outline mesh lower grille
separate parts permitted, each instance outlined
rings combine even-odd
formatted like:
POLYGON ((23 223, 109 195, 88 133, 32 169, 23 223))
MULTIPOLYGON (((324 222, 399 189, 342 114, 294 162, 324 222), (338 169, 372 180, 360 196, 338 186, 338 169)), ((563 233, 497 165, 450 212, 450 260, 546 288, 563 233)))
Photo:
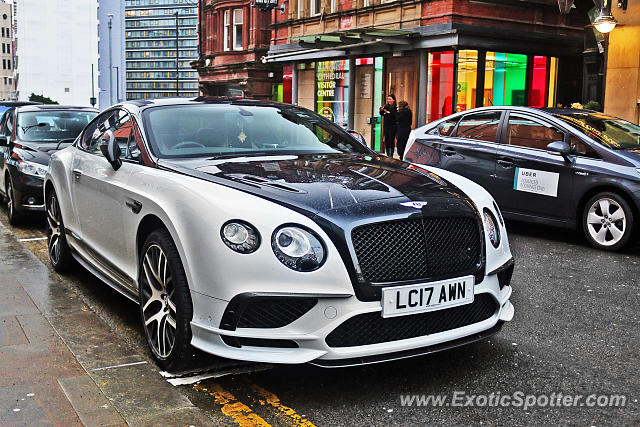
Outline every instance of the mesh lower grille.
POLYGON ((355 228, 352 233, 352 241, 359 266, 365 279, 372 283, 379 283, 451 277, 458 275, 469 274, 477 270, 482 261, 482 241, 477 220, 469 217, 440 217, 402 220, 371 224, 355 228))
POLYGON ((326 338, 326 343, 331 347, 347 347, 381 343, 418 337, 454 329, 480 322, 489 318, 496 312, 498 305, 489 294, 484 293, 476 295, 473 303, 461 306, 432 312, 389 318, 382 318, 380 312, 367 313, 352 317, 333 330, 326 338))
POLYGON ((313 308, 317 302, 317 298, 297 298, 275 297, 267 299, 259 299, 249 302, 243 309, 236 326, 239 328, 276 328, 285 326, 293 322, 313 308))

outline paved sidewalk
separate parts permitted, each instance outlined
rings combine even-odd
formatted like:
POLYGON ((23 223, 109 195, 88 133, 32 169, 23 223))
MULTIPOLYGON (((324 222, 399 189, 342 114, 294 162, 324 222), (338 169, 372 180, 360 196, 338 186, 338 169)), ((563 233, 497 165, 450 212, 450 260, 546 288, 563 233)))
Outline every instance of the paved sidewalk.
POLYGON ((13 237, 7 228, 0 224, 0 426, 73 426, 77 425, 96 426, 143 425, 187 426, 220 425, 226 421, 211 419, 159 375, 156 366, 135 352, 96 314, 90 310, 74 287, 53 272, 13 237))

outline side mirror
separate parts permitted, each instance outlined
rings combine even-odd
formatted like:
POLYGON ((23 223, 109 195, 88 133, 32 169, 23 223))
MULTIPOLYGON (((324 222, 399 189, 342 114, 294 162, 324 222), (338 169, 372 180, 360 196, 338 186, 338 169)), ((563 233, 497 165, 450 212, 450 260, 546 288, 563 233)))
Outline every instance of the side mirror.
POLYGON ((565 142, 561 141, 556 141, 547 145, 547 151, 553 153, 562 155, 566 160, 571 153, 571 149, 569 145, 565 142))
POLYGON ((9 146, 9 144, 8 137, 3 135, 1 136, 0 137, 0 146, 9 146))
POLYGON ((120 168, 122 164, 122 160, 120 159, 121 151, 116 139, 112 137, 108 140, 103 140, 100 145, 100 149, 102 153, 107 160, 116 171, 120 168))
POLYGON ((362 134, 361 134, 355 130, 347 130, 347 134, 348 133, 361 143, 361 144, 366 145, 366 141, 362 134))

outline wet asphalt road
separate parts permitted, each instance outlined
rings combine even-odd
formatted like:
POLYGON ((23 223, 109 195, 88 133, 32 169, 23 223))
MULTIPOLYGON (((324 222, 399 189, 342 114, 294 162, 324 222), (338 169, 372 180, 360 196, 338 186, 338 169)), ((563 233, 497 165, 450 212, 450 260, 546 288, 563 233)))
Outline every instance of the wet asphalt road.
MULTIPOLYGON (((322 369, 307 365, 274 367, 264 370, 248 367, 251 372, 205 380, 196 385, 179 386, 182 392, 196 405, 210 414, 219 425, 221 419, 232 425, 275 425, 298 426, 325 425, 439 425, 443 424, 528 425, 568 424, 587 425, 640 425, 640 365, 638 355, 640 340, 640 242, 623 253, 608 253, 593 250, 576 234, 558 229, 509 222, 509 237, 516 262, 512 300, 516 309, 515 319, 491 339, 461 348, 422 357, 356 368, 322 369), (625 407, 580 406, 572 407, 485 407, 481 395, 512 395, 518 392, 528 395, 584 395, 625 395, 625 407), (450 404, 455 392, 476 397, 474 407, 402 407, 401 395, 445 395, 450 404)), ((81 271, 69 277, 95 311, 129 344, 135 347, 143 357, 148 357, 135 306, 86 272, 81 271)), ((11 231, 20 239, 44 236, 43 222, 35 220, 11 231)), ((23 243, 41 259, 46 261, 46 242, 37 240, 23 243)), ((4 209, 0 209, 0 221, 8 227, 4 209)), ((203 365, 216 362, 203 356, 199 361, 203 365)), ((463 405, 468 399, 459 398, 463 405)))

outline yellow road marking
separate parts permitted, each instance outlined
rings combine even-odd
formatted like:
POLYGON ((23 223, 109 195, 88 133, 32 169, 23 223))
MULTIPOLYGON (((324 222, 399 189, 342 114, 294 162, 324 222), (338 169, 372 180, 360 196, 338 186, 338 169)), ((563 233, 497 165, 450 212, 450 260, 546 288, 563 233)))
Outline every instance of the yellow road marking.
POLYGON ((255 384, 250 385, 251 390, 258 394, 260 397, 259 401, 261 405, 269 405, 279 410, 283 414, 290 418, 293 426, 300 427, 315 427, 315 425, 310 421, 304 418, 293 409, 282 404, 277 396, 273 393, 255 384))
POLYGON ((195 385, 194 388, 199 391, 208 393, 213 397, 215 402, 222 405, 221 411, 223 414, 232 418, 234 422, 242 427, 271 427, 271 425, 258 415, 252 412, 250 408, 243 403, 237 400, 235 396, 225 390, 219 384, 213 384, 206 389, 199 385, 195 385))

